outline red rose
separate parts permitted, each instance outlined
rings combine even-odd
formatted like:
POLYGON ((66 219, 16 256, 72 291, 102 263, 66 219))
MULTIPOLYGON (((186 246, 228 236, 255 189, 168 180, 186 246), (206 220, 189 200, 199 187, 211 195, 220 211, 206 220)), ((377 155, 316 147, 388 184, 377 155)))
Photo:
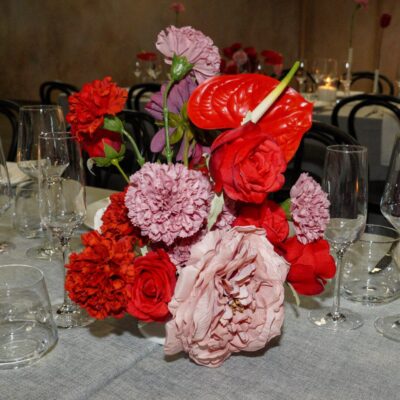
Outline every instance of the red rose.
POLYGON ((130 298, 127 308, 128 313, 141 320, 147 322, 157 321, 162 322, 168 319, 170 315, 168 305, 174 292, 176 281, 176 267, 170 260, 168 255, 162 248, 154 251, 149 252, 145 256, 136 258, 135 263, 135 278, 130 288, 129 294, 130 298))
POLYGON ((88 153, 90 157, 106 157, 104 149, 104 145, 106 144, 111 147, 117 152, 119 153, 121 149, 122 142, 122 138, 120 133, 103 129, 98 129, 92 137, 86 137, 82 143, 82 148, 88 153))
POLYGON ((270 137, 268 133, 259 126, 250 122, 238 128, 224 132, 214 142, 211 148, 210 171, 215 183, 215 189, 218 193, 223 189, 227 196, 234 200, 258 204, 263 202, 269 193, 279 190, 284 185, 284 178, 283 173, 286 168, 285 157, 279 145, 270 137))
POLYGON ((110 195, 110 203, 102 217, 102 223, 101 230, 103 236, 113 238, 117 240, 124 237, 130 237, 133 243, 137 242, 138 246, 142 246, 144 241, 140 234, 139 230, 133 226, 128 216, 128 210, 125 204, 125 200, 126 188, 124 192, 117 193, 110 195))
POLYGON ((316 295, 322 292, 326 283, 326 279, 334 278, 336 271, 335 261, 329 252, 329 245, 327 241, 322 239, 304 245, 299 242, 296 237, 291 237, 280 246, 283 251, 284 258, 291 264, 289 272, 286 279, 294 288, 299 293, 305 295, 316 295))
POLYGON ((142 60, 143 61, 155 61, 157 57, 156 53, 153 52, 143 51, 136 55, 138 59, 142 60))
POLYGON ((78 140, 82 141, 92 136, 92 134, 102 127, 105 115, 115 115, 121 111, 125 106, 127 95, 127 91, 119 87, 113 82, 111 77, 107 77, 102 80, 94 80, 93 82, 85 84, 80 92, 72 94, 69 98, 69 103, 70 111, 66 118, 71 125, 71 130, 78 140))
POLYGON ((251 225, 265 229, 268 240, 274 245, 284 241, 287 237, 289 232, 289 227, 284 210, 276 203, 267 199, 263 204, 259 205, 247 204, 243 205, 240 209, 237 217, 232 226, 249 226, 251 225))
POLYGON ((70 257, 69 263, 65 266, 67 270, 65 285, 71 299, 85 309, 92 316, 98 319, 103 319, 110 316, 115 317, 122 317, 126 311, 126 307, 128 300, 127 284, 133 282, 135 273, 134 266, 135 255, 132 250, 132 242, 129 237, 118 240, 103 237, 96 231, 92 231, 81 236, 85 249, 79 254, 74 253, 70 257))

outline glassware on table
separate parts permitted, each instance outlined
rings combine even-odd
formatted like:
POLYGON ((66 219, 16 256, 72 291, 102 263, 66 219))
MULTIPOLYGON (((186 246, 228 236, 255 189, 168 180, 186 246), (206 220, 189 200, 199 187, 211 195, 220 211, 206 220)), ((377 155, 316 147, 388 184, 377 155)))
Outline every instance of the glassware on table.
POLYGON ((400 236, 398 232, 392 228, 378 225, 367 224, 363 233, 359 240, 350 247, 344 257, 343 286, 343 293, 346 298, 353 301, 361 302, 366 305, 386 303, 398 298, 400 294, 400 276, 399 272, 400 252, 400 236))
POLYGON ((306 85, 307 77, 307 60, 302 58, 299 62, 299 67, 295 75, 295 77, 298 83, 299 92, 304 94, 306 88, 305 83, 306 85))
POLYGON ((397 66, 396 73, 396 78, 395 78, 398 89, 398 97, 400 97, 400 61, 399 61, 397 66))
MULTIPOLYGON (((395 228, 400 233, 400 136, 396 140, 392 153, 391 160, 380 207, 383 215, 395 228)), ((379 318, 375 322, 375 327, 378 332, 391 339, 400 341, 400 314, 379 318)))
MULTIPOLYGON (((34 105, 32 106, 24 106, 20 108, 17 147, 17 164, 20 170, 29 176, 32 180, 37 181, 38 177, 38 153, 39 135, 43 132, 65 131, 65 126, 64 115, 60 106, 54 105, 34 105)), ((26 254, 29 258, 42 259, 50 259, 57 250, 55 246, 50 232, 47 232, 47 239, 39 246, 28 249, 26 254)))
POLYGON ((24 265, 1 265, 0 270, 0 369, 17 368, 29 365, 38 360, 56 345, 58 338, 57 329, 53 320, 49 298, 42 272, 35 267, 24 265))
POLYGON ((310 321, 319 327, 334 330, 350 330, 360 327, 363 323, 361 316, 347 309, 340 308, 340 293, 342 273, 343 256, 351 244, 358 240, 364 230, 367 216, 367 193, 368 175, 367 150, 364 146, 348 145, 334 145, 327 147, 324 167, 323 186, 330 202, 330 221, 325 232, 325 237, 329 242, 336 255, 337 269, 335 283, 333 304, 331 308, 324 308, 311 311, 309 315, 310 321))
POLYGON ((37 238, 41 231, 41 227, 39 211, 38 184, 36 181, 30 181, 18 185, 16 189, 14 212, 14 228, 23 238, 37 238))
POLYGON ((344 95, 346 97, 350 96, 350 91, 352 76, 351 70, 351 66, 350 62, 347 60, 342 62, 339 76, 340 78, 340 82, 343 87, 344 95))
MULTIPOLYGON (((0 141, 0 216, 4 214, 10 207, 12 203, 12 190, 10 182, 6 160, 4 156, 1 140, 0 141)), ((0 238, 0 254, 4 253, 13 248, 15 248, 15 245, 9 241, 1 237, 0 238)))
POLYGON ((325 58, 317 58, 312 61, 311 68, 311 74, 313 78, 314 82, 317 87, 321 84, 322 84, 326 76, 327 66, 327 59, 325 58))
MULTIPOLYGON (((40 214, 43 225, 52 232, 55 237, 59 240, 63 255, 63 268, 67 262, 70 249, 70 241, 74 232, 84 221, 86 214, 86 198, 83 162, 79 145, 69 132, 41 133, 39 147, 39 180, 40 214)), ((54 316, 57 326, 67 328, 87 325, 95 320, 69 298, 68 293, 64 287, 64 302, 57 309, 54 316)))

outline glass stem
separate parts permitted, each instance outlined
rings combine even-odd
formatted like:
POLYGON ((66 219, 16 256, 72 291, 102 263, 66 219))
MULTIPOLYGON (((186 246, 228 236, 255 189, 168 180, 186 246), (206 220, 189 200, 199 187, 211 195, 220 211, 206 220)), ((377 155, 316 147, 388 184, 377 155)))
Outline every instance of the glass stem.
POLYGON ((65 288, 65 282, 66 270, 65 265, 68 263, 69 259, 68 259, 70 251, 70 237, 66 237, 64 236, 60 238, 61 249, 62 251, 62 256, 64 272, 64 281, 63 285, 64 289, 64 301, 62 307, 63 308, 73 308, 74 304, 70 298, 65 288))
POLYGON ((343 257, 346 249, 342 248, 337 251, 336 256, 336 265, 337 269, 335 282, 334 293, 332 312, 332 318, 335 322, 335 320, 339 320, 341 316, 340 309, 340 295, 342 276, 343 257))

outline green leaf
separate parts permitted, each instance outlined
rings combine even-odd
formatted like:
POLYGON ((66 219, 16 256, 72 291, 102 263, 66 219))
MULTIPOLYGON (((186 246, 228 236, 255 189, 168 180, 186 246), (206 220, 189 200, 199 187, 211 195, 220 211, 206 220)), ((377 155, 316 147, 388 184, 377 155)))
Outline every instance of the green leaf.
POLYGON ((104 148, 105 158, 110 159, 114 159, 119 157, 119 153, 111 146, 103 142, 104 148))
POLYGON ((170 137, 170 142, 171 144, 175 144, 181 140, 183 136, 184 132, 184 130, 182 126, 178 126, 175 130, 170 137))
POLYGON ((300 305, 300 299, 296 291, 292 285, 288 282, 286 282, 286 283, 291 290, 292 293, 295 300, 297 306, 299 307, 300 305))
POLYGON ((286 215, 286 219, 289 221, 292 221, 292 216, 290 211, 291 205, 291 199, 289 198, 284 201, 285 202, 280 203, 281 208, 283 209, 286 215))
POLYGON ((113 116, 108 116, 104 118, 103 128, 112 131, 122 133, 124 128, 123 125, 122 121, 117 117, 113 116))
POLYGON ((93 157, 92 159, 95 163, 97 166, 102 167, 109 167, 111 164, 111 160, 106 158, 100 157, 93 157))
POLYGON ((207 223, 207 229, 210 230, 216 222, 218 217, 222 211, 224 203, 224 199, 222 191, 221 194, 215 194, 211 204, 210 212, 209 213, 207 223))

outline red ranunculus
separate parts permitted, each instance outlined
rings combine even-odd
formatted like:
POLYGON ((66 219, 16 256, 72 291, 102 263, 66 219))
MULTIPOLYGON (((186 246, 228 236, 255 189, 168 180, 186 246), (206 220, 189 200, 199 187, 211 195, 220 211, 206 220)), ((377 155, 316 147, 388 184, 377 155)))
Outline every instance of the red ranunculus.
POLYGON ((249 226, 251 225, 265 229, 268 240, 274 245, 282 242, 287 238, 289 231, 289 227, 284 210, 276 203, 267 199, 263 204, 259 205, 249 204, 245 204, 239 209, 238 216, 232 226, 249 226))
POLYGON ((283 185, 284 181, 283 174, 286 168, 285 158, 281 149, 268 133, 259 126, 249 122, 241 127, 222 133, 214 142, 211 148, 210 171, 215 183, 215 189, 217 193, 223 189, 227 196, 232 199, 250 203, 262 203, 270 192, 278 191, 283 185))
POLYGON ((126 188, 125 191, 113 194, 110 197, 110 203, 102 217, 102 223, 101 229, 103 237, 109 237, 118 240, 124 237, 130 237, 133 243, 136 243, 140 246, 144 244, 144 240, 140 235, 139 230, 133 226, 128 216, 128 210, 125 204, 125 200, 126 188))
POLYGON ((69 263, 65 266, 67 270, 65 285, 71 299, 85 309, 93 318, 102 319, 110 316, 115 317, 122 317, 126 311, 128 296, 127 285, 133 281, 135 276, 134 263, 135 255, 132 249, 132 240, 128 237, 118 240, 104 237, 96 231, 92 231, 81 236, 85 249, 79 254, 74 253, 70 257, 69 263))
POLYGON ((176 267, 170 260, 168 255, 163 249, 157 249, 146 254, 145 256, 136 258, 135 263, 135 278, 133 282, 130 286, 129 294, 130 298, 127 308, 128 313, 141 320, 147 322, 151 322, 155 321, 162 322, 167 320, 170 315, 168 305, 174 292, 176 281, 176 267))
POLYGON ((155 61, 157 57, 156 53, 147 51, 141 51, 136 55, 138 59, 142 60, 143 61, 155 61))
POLYGON ((92 137, 86 137, 82 144, 82 148, 88 153, 90 157, 105 157, 104 145, 106 144, 111 147, 117 152, 120 152, 122 143, 122 138, 120 133, 103 129, 98 129, 92 137))
POLYGON ((70 111, 66 118, 71 125, 71 131, 76 137, 78 141, 83 141, 92 136, 104 124, 104 115, 115 115, 123 109, 126 102, 127 94, 127 90, 119 87, 113 82, 111 77, 106 77, 102 80, 94 80, 93 82, 85 84, 80 92, 72 94, 69 98, 69 103, 70 111))
POLYGON ((332 279, 335 275, 336 269, 335 262, 329 251, 329 245, 327 241, 322 239, 304 245, 299 242, 295 236, 285 241, 280 247, 283 256, 291 265, 289 272, 286 279, 294 288, 299 293, 305 295, 316 295, 322 292, 326 283, 326 279, 332 279))

